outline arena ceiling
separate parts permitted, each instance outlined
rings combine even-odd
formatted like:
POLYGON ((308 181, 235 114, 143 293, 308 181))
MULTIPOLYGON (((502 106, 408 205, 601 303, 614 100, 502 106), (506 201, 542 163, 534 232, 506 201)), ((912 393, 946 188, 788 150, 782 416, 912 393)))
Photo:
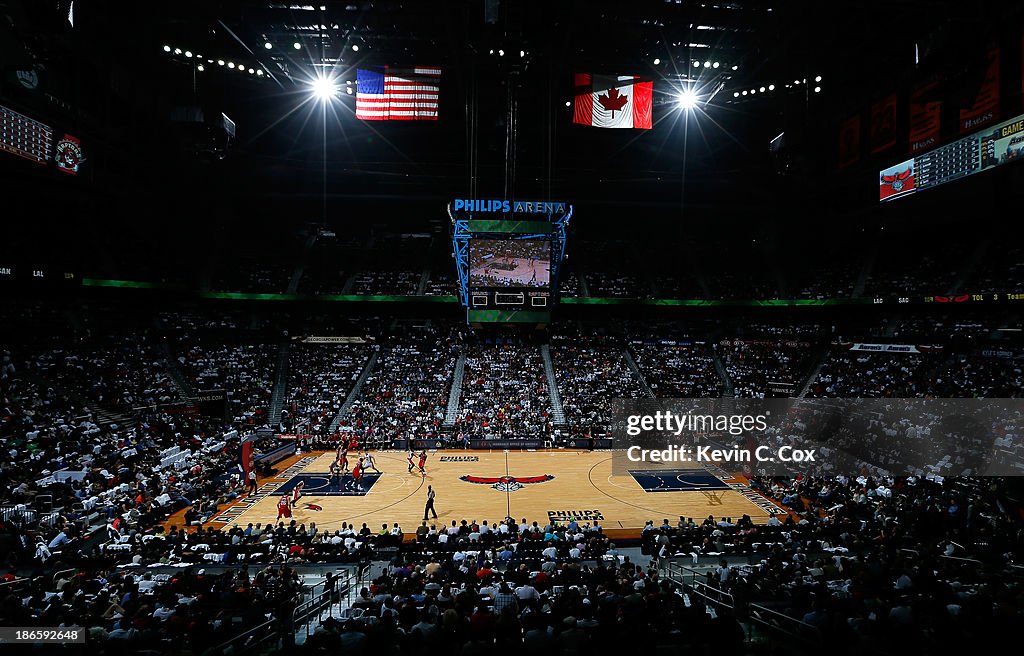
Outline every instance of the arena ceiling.
MULTIPOLYGON (((749 190, 780 172, 780 163, 767 146, 782 132, 795 153, 789 173, 806 174, 822 168, 807 157, 833 157, 836 118, 873 95, 924 69, 959 65, 964 55, 1006 21, 1006 3, 979 3, 843 0, 829 3, 793 2, 662 0, 609 1, 601 0, 406 0, 221 1, 60 3, 58 11, 74 13, 76 39, 89 48, 74 55, 76 68, 91 65, 97 82, 113 89, 116 99, 105 104, 107 130, 129 140, 153 125, 152 140, 177 134, 165 124, 200 109, 208 119, 224 112, 238 127, 231 154, 231 181, 248 180, 248 188, 292 198, 417 197, 451 196, 473 188, 483 196, 513 188, 518 195, 623 198, 624 184, 632 197, 678 205, 684 193, 689 203, 705 203, 740 185, 749 190), (443 68, 439 120, 432 124, 369 124, 353 117, 356 68, 377 65, 433 65, 443 68), (655 80, 655 128, 651 130, 599 130, 571 124, 572 74, 576 72, 634 74, 655 80), (328 120, 309 99, 310 81, 327 72, 337 80, 339 92, 328 120), (675 106, 680 89, 696 86, 705 104, 691 121, 675 106), (509 134, 515 135, 515 165, 509 173, 509 134), (515 121, 509 121, 509 96, 517 100, 515 121)), ((761 204, 765 197, 752 193, 730 201, 761 204)), ((43 4, 20 3, 27 11, 38 12, 43 4)))

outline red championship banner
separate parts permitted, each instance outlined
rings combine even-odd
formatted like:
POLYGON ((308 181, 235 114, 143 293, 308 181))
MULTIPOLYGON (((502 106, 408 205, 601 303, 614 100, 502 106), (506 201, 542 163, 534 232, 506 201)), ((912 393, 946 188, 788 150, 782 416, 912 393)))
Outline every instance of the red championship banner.
POLYGON ((890 148, 896 144, 897 95, 894 93, 889 96, 873 104, 871 110, 870 139, 871 153, 878 153, 890 148))
POLYGON ((941 125, 941 102, 932 99, 938 88, 938 81, 931 81, 914 88, 909 99, 909 150, 912 155, 935 147, 939 144, 941 125))
POLYGON ((860 155, 861 125, 861 120, 860 115, 855 115, 848 119, 840 125, 839 136, 839 160, 838 164, 840 169, 858 162, 860 155))
POLYGON ((992 122, 998 119, 1000 96, 1000 49, 996 46, 988 50, 985 76, 971 107, 966 109, 960 109, 959 116, 960 133, 972 132, 979 127, 992 122))

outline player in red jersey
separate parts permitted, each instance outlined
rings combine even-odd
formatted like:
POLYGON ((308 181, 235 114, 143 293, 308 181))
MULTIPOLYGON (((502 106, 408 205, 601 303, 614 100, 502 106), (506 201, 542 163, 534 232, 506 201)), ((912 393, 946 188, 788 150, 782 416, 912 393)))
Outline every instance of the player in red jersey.
POLYGON ((289 498, 287 494, 284 494, 280 499, 278 503, 278 512, 277 519, 287 518, 291 518, 291 510, 289 498))
POLYGON ((425 465, 427 458, 427 453, 423 449, 419 455, 418 468, 420 473, 425 476, 425 465))
POLYGON ((359 458, 354 466, 352 470, 352 484, 357 491, 362 491, 360 480, 362 476, 362 471, 363 465, 362 458, 359 458))

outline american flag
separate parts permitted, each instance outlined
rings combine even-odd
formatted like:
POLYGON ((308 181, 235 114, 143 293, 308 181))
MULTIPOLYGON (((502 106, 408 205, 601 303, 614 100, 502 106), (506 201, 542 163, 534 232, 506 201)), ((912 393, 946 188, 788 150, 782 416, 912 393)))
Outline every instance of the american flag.
POLYGON ((438 120, 438 100, 441 69, 432 67, 398 68, 385 67, 381 70, 357 69, 356 118, 364 120, 438 120))

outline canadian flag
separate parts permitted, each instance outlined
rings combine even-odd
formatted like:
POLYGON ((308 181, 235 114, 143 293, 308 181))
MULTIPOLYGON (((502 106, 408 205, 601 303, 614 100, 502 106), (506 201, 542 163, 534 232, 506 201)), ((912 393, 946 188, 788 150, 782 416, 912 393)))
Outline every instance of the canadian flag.
POLYGON ((631 128, 652 129, 652 120, 653 81, 640 81, 638 76, 593 75, 586 73, 576 73, 575 78, 574 123, 606 128, 631 128))

